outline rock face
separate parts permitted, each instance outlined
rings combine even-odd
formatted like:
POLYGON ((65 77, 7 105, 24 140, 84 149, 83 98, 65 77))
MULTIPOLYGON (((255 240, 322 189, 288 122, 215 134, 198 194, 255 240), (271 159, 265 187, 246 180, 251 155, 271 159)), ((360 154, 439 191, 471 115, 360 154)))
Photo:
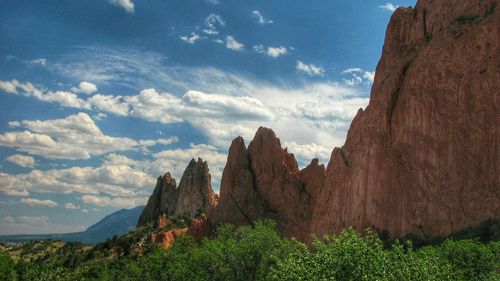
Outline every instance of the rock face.
POLYGON ((333 150, 324 183, 318 195, 310 231, 317 234, 330 233, 350 225, 362 229, 370 226, 387 232, 392 236, 402 237, 411 234, 423 239, 445 236, 490 218, 500 218, 500 4, 499 0, 420 0, 414 9, 401 7, 392 16, 387 32, 382 57, 378 65, 369 105, 365 111, 360 110, 352 123, 344 147, 333 150))
POLYGON ((212 209, 217 203, 218 198, 211 188, 211 179, 206 161, 205 163, 200 157, 197 162, 193 159, 188 165, 177 188, 176 182, 168 172, 162 177, 159 177, 153 193, 150 197, 146 206, 138 221, 138 226, 157 221, 164 215, 168 216, 177 215, 188 215, 193 218, 197 213, 207 212, 212 209))
POLYGON ((293 156, 281 148, 279 141, 270 129, 260 128, 247 149, 242 138, 235 139, 231 146, 222 179, 220 204, 208 215, 213 225, 223 221, 246 225, 256 219, 269 218, 276 219, 285 234, 307 241, 310 233, 322 234, 335 232, 352 225, 359 230, 370 227, 385 231, 392 237, 401 237, 411 234, 426 240, 448 235, 490 219, 500 218, 500 0, 420 0, 415 8, 399 8, 392 17, 387 32, 382 57, 378 65, 369 105, 364 111, 360 109, 352 123, 344 146, 333 150, 326 172, 315 160, 305 170, 299 170, 293 156))
POLYGON ((258 219, 268 218, 276 220, 286 236, 293 236, 304 240, 308 239, 314 203, 314 197, 310 195, 320 189, 325 170, 324 166, 318 164, 317 158, 311 164, 301 172, 298 168, 294 156, 281 148, 280 141, 271 129, 260 127, 247 149, 242 138, 238 138, 233 141, 229 150, 227 163, 222 175, 220 201, 219 205, 208 215, 212 224, 217 224, 221 222, 228 222, 236 224, 248 224, 258 219))

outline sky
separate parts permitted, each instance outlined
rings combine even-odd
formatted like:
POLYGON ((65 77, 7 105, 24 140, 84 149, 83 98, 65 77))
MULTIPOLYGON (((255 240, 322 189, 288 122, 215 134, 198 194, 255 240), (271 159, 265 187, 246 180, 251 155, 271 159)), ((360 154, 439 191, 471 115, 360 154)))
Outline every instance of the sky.
POLYGON ((399 6, 414 6, 416 1, 338 0, 295 1, 285 0, 65 0, 5 0, 0 8, 0 234, 64 233, 83 230, 113 211, 145 204, 155 185, 157 177, 170 170, 178 182, 190 159, 201 157, 208 162, 214 190, 218 192, 229 145, 234 138, 242 135, 248 144, 260 125, 272 128, 290 152, 294 153, 301 168, 316 157, 326 164, 334 147, 343 145, 351 120, 359 109, 366 107, 383 43, 386 27, 393 12, 399 6))

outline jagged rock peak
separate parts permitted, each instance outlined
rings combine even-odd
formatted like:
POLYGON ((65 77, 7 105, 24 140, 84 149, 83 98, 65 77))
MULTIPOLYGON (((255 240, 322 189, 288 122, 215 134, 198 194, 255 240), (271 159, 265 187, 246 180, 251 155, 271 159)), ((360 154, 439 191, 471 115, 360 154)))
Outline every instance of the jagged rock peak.
POLYGON ((176 186, 176 182, 168 171, 163 177, 159 177, 155 188, 138 222, 138 226, 153 222, 157 222, 161 216, 188 215, 186 216, 193 217, 197 214, 205 213, 213 208, 217 203, 218 198, 211 188, 211 178, 207 162, 198 157, 198 161, 192 159, 186 168, 180 181, 179 186, 176 186))
POLYGON ((283 231, 285 235, 307 239, 309 231, 309 225, 313 201, 308 190, 318 190, 324 175, 324 166, 317 166, 318 169, 307 168, 302 171, 299 170, 294 156, 281 147, 280 141, 272 130, 268 128, 260 127, 247 148, 242 137, 234 139, 229 150, 228 159, 223 174, 221 184, 221 196, 219 205, 209 215, 209 219, 212 224, 217 224, 221 222, 230 222, 236 224, 248 224, 259 219, 268 218, 276 220, 283 231))

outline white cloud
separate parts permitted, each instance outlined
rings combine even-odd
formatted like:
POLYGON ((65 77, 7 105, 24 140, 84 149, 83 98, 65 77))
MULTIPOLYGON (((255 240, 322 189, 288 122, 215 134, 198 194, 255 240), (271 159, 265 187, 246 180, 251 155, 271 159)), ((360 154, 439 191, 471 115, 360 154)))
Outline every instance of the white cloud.
POLYGON ((285 55, 288 53, 288 49, 285 47, 281 46, 279 47, 268 47, 267 50, 266 54, 271 57, 275 58, 280 56, 285 55))
MULTIPOLYGON (((140 197, 134 198, 126 197, 128 198, 117 197, 111 198, 106 196, 84 195, 83 194, 82 199, 82 203, 98 206, 107 207, 130 208, 147 203, 146 202, 148 197, 140 197)), ((84 212, 86 210, 81 210, 84 212)))
POLYGON ((64 207, 67 209, 75 210, 81 208, 78 206, 73 205, 75 204, 70 203, 66 203, 64 207))
POLYGON ((32 206, 40 206, 52 208, 53 208, 59 205, 55 202, 51 200, 42 200, 31 198, 22 198, 20 201, 21 203, 26 204, 32 206))
POLYGON ((77 93, 82 93, 87 94, 89 95, 94 93, 97 92, 97 86, 91 82, 83 81, 79 84, 79 86, 78 88, 74 87, 71 89, 72 92, 77 93))
POLYGON ((242 51, 244 48, 244 44, 243 44, 239 42, 233 37, 229 35, 226 38, 226 47, 229 49, 236 51, 242 51))
POLYGON ((34 157, 17 154, 13 155, 12 155, 6 158, 6 160, 19 166, 27 168, 33 168, 35 165, 35 159, 33 158, 34 157))
POLYGON ((332 147, 327 147, 313 143, 307 144, 298 144, 292 141, 290 142, 285 142, 284 144, 288 149, 289 152, 294 154, 294 155, 298 161, 299 166, 303 167, 308 165, 312 159, 317 158, 319 159, 320 163, 328 163, 330 155, 332 151, 332 147))
POLYGON ((13 83, 10 81, 0 81, 0 89, 1 89, 6 92, 9 93, 13 94, 17 94, 17 86, 13 83))
POLYGON ((144 150, 151 146, 159 144, 167 145, 177 141, 177 138, 173 138, 153 140, 134 140, 129 138, 119 137, 113 137, 105 135, 89 116, 86 112, 68 116, 63 119, 48 120, 44 121, 37 120, 33 121, 27 120, 9 123, 11 126, 22 127, 27 130, 21 131, 13 131, 0 134, 0 145, 12 148, 35 155, 39 155, 51 159, 88 159, 93 155, 102 155, 110 152, 132 150, 144 150))
POLYGON ((324 76, 325 72, 325 71, 322 67, 314 65, 315 64, 306 64, 299 60, 298 60, 296 64, 296 69, 311 76, 324 76))
POLYGON ((181 40, 190 44, 194 44, 197 41, 201 39, 203 39, 203 37, 201 37, 196 33, 192 32, 190 36, 181 36, 179 37, 181 40))
POLYGON ((251 15, 257 22, 258 23, 263 25, 264 24, 269 24, 273 23, 273 20, 264 18, 264 16, 257 10, 253 10, 251 14, 251 15))
POLYGON ((94 119, 99 121, 104 119, 107 118, 107 114, 100 112, 92 117, 94 118, 94 119))
POLYGON ((275 58, 288 54, 288 50, 287 48, 282 46, 276 47, 264 47, 264 45, 260 44, 262 45, 257 45, 253 46, 253 50, 257 53, 262 54, 264 54, 270 57, 275 58))
POLYGON ((350 68, 350 69, 343 70, 341 74, 345 75, 349 75, 349 78, 344 78, 343 80, 347 85, 351 86, 368 85, 372 85, 374 80, 375 72, 376 71, 367 71, 360 68, 350 68))
POLYGON ((267 47, 267 49, 262 45, 256 45, 254 46, 253 47, 254 51, 261 54, 265 54, 270 57, 276 58, 283 55, 287 55, 288 54, 288 50, 287 48, 283 46, 275 47, 267 47))
POLYGON ((214 5, 216 5, 220 4, 220 1, 218 0, 206 0, 206 3, 214 5))
POLYGON ((396 5, 395 5, 389 2, 385 4, 378 7, 386 11, 393 12, 400 6, 396 5))
POLYGON ((44 66, 46 65, 47 61, 47 59, 43 58, 39 58, 34 60, 33 59, 32 63, 37 64, 44 66))
POLYGON ((107 162, 98 167, 74 167, 63 169, 55 169, 43 171, 39 170, 34 170, 28 173, 12 175, 0 172, 0 191, 8 195, 12 195, 12 191, 17 192, 24 192, 26 197, 30 193, 49 193, 67 194, 76 193, 96 195, 103 194, 113 197, 140 197, 146 194, 154 187, 155 181, 155 176, 127 165, 121 164, 115 164, 107 162))
POLYGON ((134 13, 134 3, 131 1, 133 0, 110 0, 110 3, 117 6, 121 7, 128 13, 134 13))
MULTIPOLYGON (((207 138, 207 144, 226 149, 237 135, 243 136, 247 142, 252 138, 257 128, 262 125, 272 128, 283 141, 304 144, 312 143, 331 148, 342 145, 349 125, 359 108, 365 107, 368 103, 368 95, 366 87, 351 87, 342 82, 314 82, 299 79, 281 84, 271 84, 264 81, 257 81, 232 73, 212 68, 165 66, 161 63, 166 58, 153 53, 99 49, 84 49, 60 61, 56 60, 49 65, 58 67, 56 73, 72 79, 110 83, 126 87, 146 89, 135 95, 126 97, 109 95, 106 99, 110 105, 98 105, 89 98, 81 100, 91 104, 93 110, 123 116, 130 116, 166 124, 179 123, 187 123, 207 138), (229 108, 231 103, 239 104, 244 110, 226 115, 222 113, 229 108), (211 98, 215 93, 214 100, 206 104, 202 100, 211 98), (85 76, 100 77, 104 80, 95 80, 85 76), (247 98, 261 103, 246 102, 247 98), (197 95, 189 91, 197 89, 197 95), (114 112, 110 112, 110 108, 117 108, 114 112), (159 90, 150 89, 154 87, 159 90)), ((23 95, 24 89, 16 86, 15 90, 23 95)), ((317 67, 316 72, 324 75, 324 69, 317 67)), ((38 95, 43 95, 44 91, 38 90, 38 95)), ((21 83, 26 88, 30 83, 21 83)))
POLYGON ((225 26, 225 22, 221 16, 216 14, 211 14, 205 18, 205 27, 202 31, 207 34, 210 35, 215 35, 219 34, 218 28, 220 27, 224 27, 225 26))

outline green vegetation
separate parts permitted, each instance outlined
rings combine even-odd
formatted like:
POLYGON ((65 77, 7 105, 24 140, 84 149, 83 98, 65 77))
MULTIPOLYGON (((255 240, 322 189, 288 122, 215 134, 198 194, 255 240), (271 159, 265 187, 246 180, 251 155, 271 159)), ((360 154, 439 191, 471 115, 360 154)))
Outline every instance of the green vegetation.
MULTIPOLYGON (((338 235, 326 236, 321 239, 314 238, 311 248, 293 239, 283 239, 276 230, 276 224, 271 221, 263 221, 251 226, 237 227, 227 224, 220 227, 211 239, 205 239, 198 244, 192 236, 181 237, 168 249, 156 249, 152 246, 141 255, 133 254, 125 244, 144 245, 145 240, 138 238, 152 229, 140 229, 133 234, 119 238, 115 238, 90 249, 78 244, 67 244, 36 259, 27 260, 22 258, 15 262, 6 254, 0 254, 0 280, 169 280, 370 280, 500 280, 500 242, 481 243, 475 240, 447 240, 442 244, 415 249, 410 241, 403 243, 397 241, 387 249, 377 235, 367 230, 362 236, 352 229, 346 229, 338 235)), ((31 248, 24 245, 25 250, 31 248)))

